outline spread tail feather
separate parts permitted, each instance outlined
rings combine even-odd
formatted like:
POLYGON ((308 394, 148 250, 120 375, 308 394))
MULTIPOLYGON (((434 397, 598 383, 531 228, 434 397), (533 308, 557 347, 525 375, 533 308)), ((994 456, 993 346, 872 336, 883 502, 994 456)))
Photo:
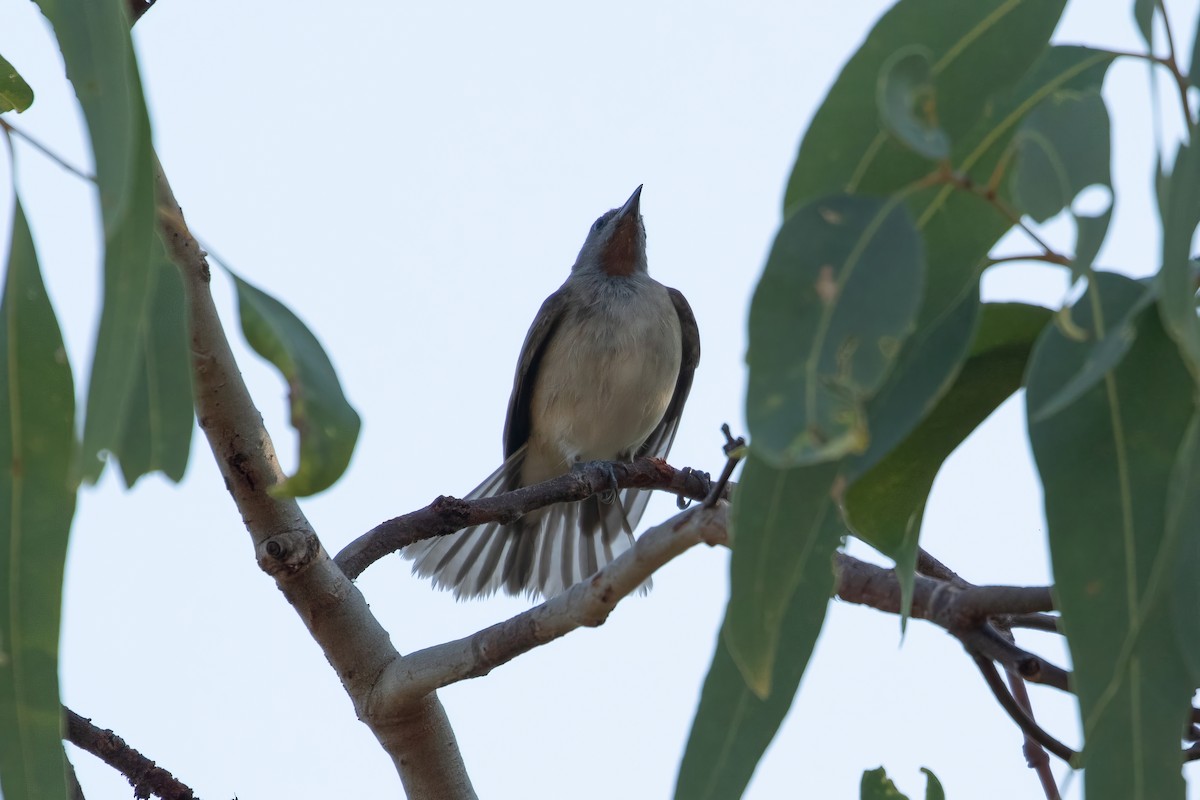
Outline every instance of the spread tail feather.
MULTIPOLYGON (((431 578, 435 588, 451 590, 458 599, 487 597, 502 589, 509 595, 550 598, 594 574, 634 544, 632 532, 644 509, 649 493, 636 490, 622 490, 613 502, 605 503, 595 496, 579 502, 558 504, 530 513, 510 524, 487 523, 452 534, 416 542, 400 551, 404 557, 413 560, 413 573, 431 578)), ((517 487, 525 454, 523 446, 467 496, 467 500, 499 495, 517 487)), ((651 587, 648 579, 638 591, 643 594, 651 587)))

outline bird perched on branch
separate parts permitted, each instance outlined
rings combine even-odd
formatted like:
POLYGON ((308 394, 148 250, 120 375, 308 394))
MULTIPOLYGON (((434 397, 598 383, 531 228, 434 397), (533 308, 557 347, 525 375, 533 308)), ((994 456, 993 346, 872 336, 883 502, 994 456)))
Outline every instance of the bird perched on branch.
MULTIPOLYGON (((544 301, 528 332, 518 362, 504 430, 504 463, 467 497, 489 497, 561 475, 577 464, 594 460, 631 460, 638 455, 665 458, 672 444, 701 352, 696 319, 682 294, 648 277, 640 185, 622 207, 608 211, 594 222, 564 284, 544 301)), ((598 570, 633 545, 633 532, 650 497, 647 491, 625 489, 536 510, 509 524, 488 523, 410 545, 402 551, 419 575, 432 577, 435 586, 452 590, 459 599, 487 596, 501 589, 512 595, 552 597, 598 570)))

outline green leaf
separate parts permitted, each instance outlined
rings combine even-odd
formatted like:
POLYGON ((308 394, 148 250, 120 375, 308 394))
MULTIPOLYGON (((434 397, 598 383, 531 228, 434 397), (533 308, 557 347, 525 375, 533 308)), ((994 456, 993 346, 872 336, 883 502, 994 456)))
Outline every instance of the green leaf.
POLYGON ((879 19, 860 48, 846 64, 806 132, 786 192, 784 207, 787 213, 820 196, 841 191, 890 193, 930 172, 928 161, 888 135, 881 123, 876 103, 876 86, 887 62, 899 51, 919 47, 929 53, 932 78, 937 83, 939 127, 956 143, 982 118, 990 97, 1011 87, 1043 52, 1065 3, 1042 0, 986 0, 948 5, 940 0, 901 0, 879 19))
POLYGON ((887 777, 884 767, 880 767, 875 769, 864 771, 860 786, 860 800, 908 800, 907 796, 900 792, 891 779, 887 777))
MULTIPOLYGON (((1020 120, 1048 96, 1063 90, 1082 91, 1101 85, 1112 55, 1080 47, 1044 48, 1062 7, 1053 3, 977 3, 955 5, 950 16, 942 3, 906 0, 887 13, 844 69, 805 137, 789 185, 784 207, 791 210, 814 197, 842 188, 885 194, 900 191, 927 174, 930 165, 879 131, 875 104, 867 101, 884 60, 898 49, 915 42, 946 62, 937 77, 941 123, 955 141, 951 161, 981 184, 1002 173, 1020 120), (956 128, 945 116, 947 107, 974 108, 974 127, 956 128), (1028 72, 1015 87, 1006 89, 1022 72, 1028 72), (1031 70, 1028 66, 1045 50, 1031 70)), ((948 387, 964 358, 977 307, 977 277, 989 249, 1009 227, 1007 220, 981 199, 947 187, 935 187, 911 193, 906 203, 913 212, 925 243, 926 281, 916 332, 909 338, 893 371, 868 408, 870 448, 851 465, 852 471, 868 468, 906 435, 948 387)), ((1009 180, 998 187, 1005 196, 1009 180)))
POLYGON ((899 446, 849 486, 844 498, 844 510, 853 533, 895 560, 906 591, 904 605, 907 609, 917 549, 917 541, 926 501, 942 462, 1004 401, 1020 387, 1033 342, 1051 319, 1053 313, 1044 308, 1017 303, 984 304, 982 318, 971 342, 969 356, 954 382, 937 405, 899 446))
POLYGON ((1059 389, 1045 398, 1039 406, 1028 405, 1032 421, 1037 422, 1045 420, 1067 408, 1118 365, 1125 356, 1136 337, 1138 320, 1143 310, 1155 300, 1155 292, 1149 287, 1144 287, 1141 295, 1122 315, 1118 320, 1110 321, 1101 339, 1090 339, 1077 372, 1061 385, 1059 389))
POLYGON ((1096 184, 1111 187, 1110 161, 1111 157, 1110 123, 1107 109, 1097 87, 1083 93, 1061 90, 1040 103, 1022 123, 1016 138, 1017 165, 1012 174, 1013 194, 1019 208, 1039 222, 1044 222, 1068 206, 1083 189, 1096 184))
POLYGON ((1076 252, 1071 264, 1072 278, 1078 278, 1090 273, 1107 233, 1113 209, 1111 202, 1107 210, 1098 215, 1090 216, 1072 213, 1077 228, 1076 252))
POLYGON ((1064 208, 1070 210, 1077 226, 1076 257, 1072 264, 1073 276, 1079 277, 1088 273, 1106 235, 1112 209, 1111 202, 1105 211, 1095 216, 1076 214, 1070 207, 1077 196, 1086 188, 1097 185, 1105 187, 1112 193, 1110 123, 1107 108, 1100 94, 1099 85, 1082 92, 1066 90, 1057 92, 1040 103, 1023 122, 1016 138, 1017 165, 1012 174, 1012 192, 1017 208, 1043 223, 1064 208))
POLYGON ((1171 610, 1174 618, 1178 645, 1191 674, 1193 685, 1200 685, 1200 582, 1195 578, 1200 572, 1200 495, 1200 412, 1194 412, 1179 448, 1168 486, 1166 542, 1176 543, 1179 549, 1173 577, 1173 599, 1171 610))
POLYGON ((806 595, 824 603, 832 593, 834 578, 830 559, 845 532, 832 492, 839 464, 835 462, 781 470, 761 461, 752 447, 734 499, 730 523, 734 542, 731 569, 730 598, 723 627, 723 638, 748 687, 762 700, 771 693, 773 667, 782 637, 783 620, 795 592, 800 585, 807 587, 806 595))
POLYGON ((96 481, 104 467, 103 454, 118 447, 120 433, 138 376, 138 342, 152 287, 151 271, 156 223, 154 184, 156 164, 152 148, 150 127, 123 3, 91 0, 37 0, 42 11, 53 25, 70 79, 80 101, 91 137, 105 238, 104 301, 90 374, 79 470, 85 481, 96 481))
MULTIPOLYGON (((1179 745, 1195 685, 1179 650, 1172 594, 1181 547, 1168 534, 1168 491, 1180 447, 1195 413, 1192 382, 1176 348, 1165 333, 1155 306, 1147 306, 1136 320, 1136 336, 1128 353, 1116 368, 1052 419, 1029 422, 1030 439, 1042 481, 1056 591, 1074 667, 1073 680, 1084 720, 1086 785, 1089 800, 1183 798, 1179 745)), ((1080 371, 1090 349, 1049 326, 1035 347, 1027 378, 1027 404, 1037 409, 1080 371)), ((1119 319, 1144 296, 1140 283, 1111 273, 1097 273, 1075 312, 1077 325, 1103 338, 1106 324, 1119 319)))
MULTIPOLYGON (((1169 333, 1177 343, 1196 381, 1200 385, 1200 326, 1196 314, 1196 288, 1191 266, 1192 242, 1200 216, 1200 146, 1181 144, 1176 156, 1170 177, 1165 180, 1166 196, 1160 200, 1163 217, 1163 262, 1158 277, 1158 301, 1164 323, 1169 333)), ((1188 137, 1194 144, 1200 133, 1200 127, 1192 126, 1188 137)))
POLYGON ((34 93, 30 86, 7 60, 0 56, 0 113, 14 110, 19 114, 33 105, 34 93))
POLYGON ((873 198, 832 196, 799 209, 786 220, 778 234, 751 305, 747 416, 757 454, 778 467, 811 464, 862 451, 868 444, 864 405, 885 380, 918 311, 923 265, 920 241, 903 207, 873 198))
POLYGON ((82 107, 91 137, 106 235, 111 237, 138 195, 145 192, 143 173, 149 158, 149 139, 145 127, 146 111, 128 24, 123 3, 88 0, 35 0, 52 25, 62 53, 67 73, 82 107))
POLYGON ((943 788, 935 774, 927 768, 922 767, 921 772, 925 774, 927 779, 926 793, 925 800, 945 800, 945 793, 943 788))
POLYGON ((884 385, 868 404, 870 442, 866 451, 848 460, 845 472, 847 479, 852 481, 886 457, 936 405, 941 396, 949 389, 968 352, 982 309, 977 285, 972 285, 962 299, 948 310, 942 318, 913 336, 903 349, 899 359, 884 385))
POLYGON ((155 248, 155 263, 152 273, 154 285, 149 312, 144 320, 139 343, 138 370, 115 452, 125 485, 131 488, 141 476, 158 469, 174 482, 182 480, 188 460, 193 429, 193 406, 190 355, 183 287, 179 272, 167 255, 162 242, 158 241, 155 248))
POLYGON ((233 274, 237 289, 239 309, 243 332, 253 349, 277 368, 288 383, 292 425, 299 434, 300 463, 296 472, 283 483, 272 488, 274 494, 291 496, 308 496, 328 488, 342 475, 349 463, 360 428, 360 419, 345 397, 331 362, 314 335, 293 313, 277 300, 233 274))
MULTIPOLYGON (((825 514, 823 530, 807 531, 808 509, 793 519, 789 531, 797 543, 807 537, 813 548, 783 613, 771 673, 770 691, 763 700, 747 686, 723 636, 718 636, 714 656, 704 686, 679 773, 675 794, 676 800, 734 800, 741 797, 757 765, 790 708, 823 623, 833 585, 831 558, 843 529, 837 511, 825 514)), ((751 477, 750 491, 760 496, 763 482, 780 473, 755 460, 751 477)), ((789 470, 782 479, 786 488, 806 479, 800 476, 826 470, 825 466, 789 470)), ((738 485, 738 496, 746 492, 746 477, 738 485)), ((785 494, 781 499, 790 507, 792 502, 785 494)), ((726 628, 732 622, 727 611, 726 628)), ((736 535, 750 535, 744 529, 736 535)))
POLYGON ((945 160, 950 155, 950 142, 945 132, 937 124, 937 99, 930 52, 921 46, 910 46, 897 51, 884 63, 879 79, 877 99, 881 119, 885 128, 918 154, 930 160, 945 160))
POLYGON ((73 382, 59 327, 43 283, 27 223, 19 202, 15 206, 11 246, 0 315, 0 501, 0 671, 0 793, 9 798, 65 798, 65 763, 61 739, 61 710, 58 681, 58 652, 64 564, 76 493, 70 474, 75 444, 73 382))
POLYGON ((1153 20, 1156 4, 1156 0, 1135 0, 1133 6, 1133 15, 1137 27, 1151 52, 1154 46, 1153 35, 1153 20))

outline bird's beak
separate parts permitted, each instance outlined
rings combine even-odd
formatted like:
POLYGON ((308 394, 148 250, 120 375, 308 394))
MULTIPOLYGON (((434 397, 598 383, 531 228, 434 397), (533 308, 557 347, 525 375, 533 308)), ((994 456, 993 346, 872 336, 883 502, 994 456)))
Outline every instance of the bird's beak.
POLYGON ((623 219, 633 216, 635 219, 640 210, 640 196, 644 185, 639 185, 619 211, 618 218, 623 219))
POLYGON ((613 221, 613 230, 599 255, 600 264, 603 271, 612 276, 628 276, 636 270, 639 263, 644 263, 644 234, 641 234, 640 195, 643 187, 639 185, 619 211, 613 221))

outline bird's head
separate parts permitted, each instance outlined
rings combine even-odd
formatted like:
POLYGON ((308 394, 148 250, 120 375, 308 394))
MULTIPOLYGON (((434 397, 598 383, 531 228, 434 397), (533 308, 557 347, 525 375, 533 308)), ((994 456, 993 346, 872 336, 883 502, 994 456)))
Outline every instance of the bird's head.
POLYGON ((613 276, 625 276, 647 272, 646 241, 645 230, 640 212, 640 195, 643 187, 639 185, 623 206, 607 211, 594 222, 572 269, 576 272, 583 271, 595 272, 613 276))

